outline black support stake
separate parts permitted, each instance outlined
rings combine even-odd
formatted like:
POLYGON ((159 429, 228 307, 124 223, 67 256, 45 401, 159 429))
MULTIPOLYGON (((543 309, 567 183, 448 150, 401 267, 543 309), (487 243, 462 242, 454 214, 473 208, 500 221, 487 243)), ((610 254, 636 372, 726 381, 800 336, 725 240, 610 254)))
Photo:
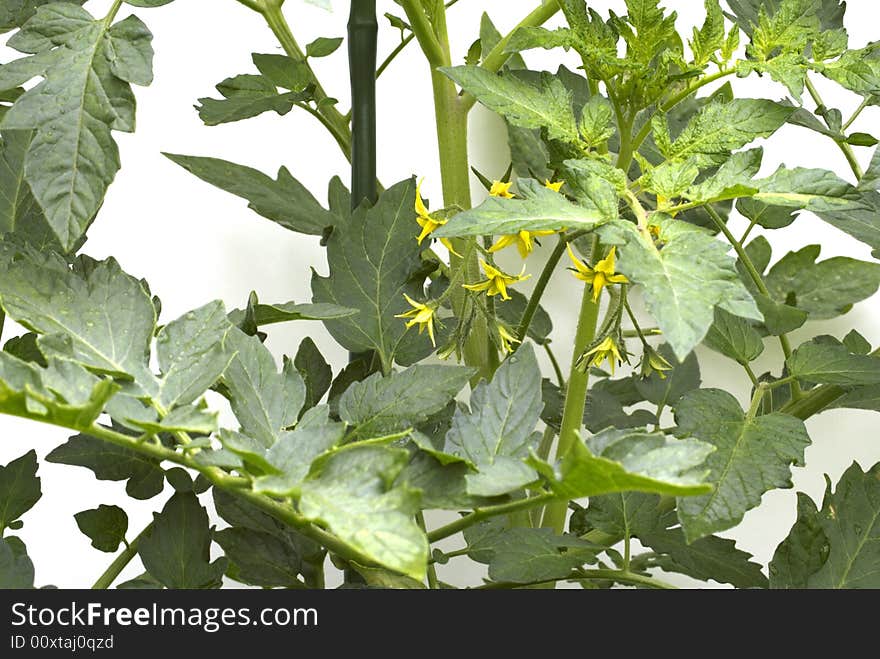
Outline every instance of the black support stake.
POLYGON ((375 0, 352 0, 348 27, 349 43, 349 56, 352 102, 352 208, 357 207, 365 199, 372 205, 378 199, 376 160, 376 79, 378 26, 375 0))

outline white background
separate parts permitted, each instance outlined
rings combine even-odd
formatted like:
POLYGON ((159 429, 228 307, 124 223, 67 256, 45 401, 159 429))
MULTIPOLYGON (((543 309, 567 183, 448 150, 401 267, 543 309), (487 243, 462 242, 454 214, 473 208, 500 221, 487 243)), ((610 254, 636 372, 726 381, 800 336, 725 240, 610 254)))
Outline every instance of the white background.
MULTIPOLYGON (((310 267, 326 274, 325 256, 316 239, 288 232, 250 212, 243 201, 199 181, 161 156, 160 151, 220 157, 273 173, 283 164, 324 202, 328 179, 337 174, 347 180, 347 164, 332 140, 312 118, 296 110, 284 118, 272 115, 219 127, 204 127, 192 106, 197 98, 214 94, 213 85, 230 75, 255 71, 250 58, 251 52, 281 52, 259 17, 232 0, 179 0, 168 6, 151 10, 132 8, 154 32, 156 82, 148 89, 138 89, 138 132, 134 135, 117 134, 124 163, 83 251, 96 258, 115 256, 129 273, 146 278, 163 301, 164 321, 214 299, 222 299, 229 308, 241 307, 252 289, 265 301, 310 301, 310 267)), ((36 565, 37 583, 69 587, 89 586, 113 558, 92 549, 74 524, 73 513, 104 503, 122 504, 131 516, 131 537, 145 525, 166 496, 143 503, 126 498, 123 483, 98 482, 88 470, 41 463, 43 498, 27 516, 21 534, 36 565)), ((379 176, 387 184, 415 174, 426 177, 425 191, 439 206, 440 184, 427 64, 411 46, 379 81, 379 176)), ((807 469, 794 469, 795 487, 820 501, 826 472, 835 481, 854 459, 867 468, 880 459, 877 414, 861 411, 831 411, 807 422, 814 443, 807 451, 807 469)), ((794 490, 773 492, 729 535, 765 565, 794 520, 794 490)), ((833 142, 798 127, 785 127, 773 138, 764 161, 768 173, 780 164, 830 168, 846 179, 852 175, 833 142)), ((451 35, 457 64, 478 34, 479 15, 486 9, 504 33, 535 6, 534 0, 462 1, 450 11, 451 35)), ((773 233, 774 261, 790 250, 814 243, 823 244, 823 258, 839 255, 870 259, 870 249, 805 213, 790 227, 773 233)), ((66 439, 68 432, 5 416, 0 419, 0 465, 35 447, 40 458, 66 439)), ((472 163, 482 171, 498 176, 508 165, 504 128, 498 119, 478 106, 471 118, 472 163)), ((316 37, 344 35, 349 3, 335 0, 335 14, 292 0, 286 11, 296 37, 303 45, 316 37)), ((873 297, 836 321, 813 323, 795 333, 794 344, 821 332, 841 337, 854 326, 876 346, 880 341, 880 297, 873 297)), ((574 331, 576 283, 560 270, 545 300, 556 326, 554 345, 566 364, 574 331)), ((278 356, 294 353, 301 338, 309 334, 336 369, 345 362, 345 352, 333 344, 320 324, 300 323, 272 328, 269 345, 278 356)), ((734 390, 745 404, 749 385, 743 372, 719 355, 700 349, 704 385, 734 390)), ((875 28, 880 12, 871 0, 852 0, 846 19, 854 48, 878 38, 875 28)), ((315 65, 326 88, 347 109, 347 64, 344 49, 315 65)), ((739 94, 782 99, 786 90, 768 80, 733 81, 739 94)), ((664 5, 679 12, 680 29, 702 22, 702 2, 667 0, 664 5)), ((859 100, 829 84, 819 84, 828 104, 850 113, 859 100)), ((474 582, 481 567, 462 569, 462 558, 446 567, 443 577, 458 583, 474 582)), ((780 369, 778 345, 770 341, 755 370, 780 369)), ((561 51, 527 55, 531 67, 555 69, 561 51)), ((382 22, 380 54, 395 47, 399 33, 382 22)), ((876 133, 877 110, 870 107, 853 129, 876 133)), ((107 0, 92 0, 85 7, 101 17, 112 4, 107 0)), ((602 14, 611 6, 623 14, 621 1, 590 2, 602 14)), ((546 253, 540 251, 529 260, 529 271, 538 273, 546 253)), ((401 11, 391 0, 379 1, 379 13, 401 11)), ((501 259, 518 270, 515 249, 501 259)), ((0 62, 17 55, 0 47, 0 62)), ((693 585, 687 578, 671 576, 673 583, 693 585)), ((738 217, 732 225, 740 233, 746 224, 738 217)), ((138 574, 140 566, 132 565, 124 576, 138 574)), ((871 151, 859 149, 865 164, 871 151)), ((483 193, 474 186, 475 200, 483 193)))

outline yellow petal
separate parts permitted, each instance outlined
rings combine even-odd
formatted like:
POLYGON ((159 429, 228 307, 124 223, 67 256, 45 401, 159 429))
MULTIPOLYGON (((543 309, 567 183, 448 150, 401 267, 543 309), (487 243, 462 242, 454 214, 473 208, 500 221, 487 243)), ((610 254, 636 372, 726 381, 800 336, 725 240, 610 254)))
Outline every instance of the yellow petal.
POLYGON ((460 258, 461 258, 461 254, 458 253, 454 248, 450 239, 446 238, 439 238, 441 244, 445 246, 448 251, 452 254, 460 258))
POLYGON ((509 199, 515 196, 509 191, 512 186, 512 182, 504 182, 495 180, 493 182, 489 192, 490 196, 505 198, 509 199))
POLYGON ((490 247, 488 251, 491 253, 494 253, 506 248, 513 244, 517 240, 517 236, 513 235, 505 235, 498 239, 494 245, 490 247))
POLYGON ((429 216, 429 211, 425 205, 422 197, 420 191, 424 178, 423 178, 417 183, 415 202, 415 210, 418 215, 425 217, 429 216))
POLYGON ((562 187, 565 183, 564 181, 552 182, 549 180, 545 180, 545 187, 552 190, 556 192, 560 192, 562 187))

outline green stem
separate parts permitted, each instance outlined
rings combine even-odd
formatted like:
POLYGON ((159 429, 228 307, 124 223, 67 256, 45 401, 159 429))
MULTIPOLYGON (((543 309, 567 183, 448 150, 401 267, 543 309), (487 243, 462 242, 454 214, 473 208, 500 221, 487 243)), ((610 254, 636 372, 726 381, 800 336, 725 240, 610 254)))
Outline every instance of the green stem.
MULTIPOLYGON (((435 566, 433 562, 429 561, 427 568, 427 575, 428 587, 431 589, 435 589, 439 588, 438 580, 435 566)), ((416 515, 416 520, 421 529, 426 533, 428 533, 423 511, 419 511, 416 515)))
MULTIPOLYGON (((711 205, 706 205, 705 208, 716 226, 725 236, 733 247, 746 270, 759 292, 769 298, 770 293, 764 281, 744 247, 734 236, 723 219, 711 205)), ((791 357, 792 349, 788 335, 784 333, 778 337, 786 361, 791 357)), ((798 382, 792 382, 792 399, 798 399, 803 395, 798 382)))
MULTIPOLYGON (((543 25, 561 9, 557 0, 547 0, 521 20, 511 31, 500 40, 484 58, 481 67, 495 73, 511 58, 511 53, 506 52, 507 45, 515 32, 524 27, 537 27, 543 25)), ((463 94, 463 104, 468 112, 476 102, 476 98, 469 94, 463 94)))
POLYGON ((119 11, 123 3, 123 0, 114 0, 113 4, 110 9, 108 13, 103 20, 105 30, 110 27, 119 11))
POLYGON ((4 311, 1 307, 0 310, 0 345, 2 345, 2 335, 5 323, 6 316, 4 311))
POLYGON ((558 385, 559 385, 560 389, 565 389, 566 385, 565 378, 557 358, 550 346, 549 341, 544 341, 543 347, 551 363, 553 369, 556 376, 558 385))
POLYGON ((541 273, 524 312, 517 330, 517 338, 524 341, 528 333, 529 328, 539 307, 541 299, 555 270, 555 269, 566 250, 568 242, 563 236, 560 236, 557 244, 548 259, 541 273))
MULTIPOLYGON (((376 80, 380 77, 390 65, 415 38, 415 33, 411 33, 403 38, 400 43, 386 58, 378 68, 376 72, 376 80)), ((448 9, 456 4, 460 0, 451 0, 444 6, 448 9)))
MULTIPOLYGON (((845 142, 834 139, 835 142, 841 150, 845 157, 857 180, 860 182, 864 175, 864 173, 857 159, 851 146, 845 142)), ((808 76, 805 76, 806 88, 816 104, 820 107, 826 107, 825 104, 818 91, 808 76)), ((830 127, 828 120, 824 119, 825 123, 830 127)))
POLYGON ((351 155, 351 132, 347 119, 339 112, 334 103, 322 103, 328 96, 315 74, 304 53, 295 38, 281 10, 281 2, 266 2, 257 9, 262 16, 288 56, 296 62, 304 64, 308 69, 314 85, 313 94, 317 109, 311 114, 319 117, 322 123, 331 133, 345 155, 350 161, 351 155))
POLYGON ((153 526, 152 522, 143 529, 139 535, 126 545, 125 549, 120 553, 94 583, 91 589, 98 590, 102 590, 109 589, 118 576, 137 554, 139 545, 142 539, 146 536, 150 534, 153 526))
POLYGON ((410 22, 413 33, 426 57, 433 68, 449 65, 447 55, 419 0, 401 0, 401 4, 410 22))
POLYGON ((474 588, 481 590, 495 590, 524 588, 552 584, 563 581, 611 580, 618 583, 641 586, 656 589, 677 589, 675 586, 657 579, 621 570, 601 569, 577 570, 562 578, 525 583, 507 582, 493 582, 474 588))
POLYGON ((544 493, 529 498, 519 499, 508 503, 476 509, 471 513, 453 522, 428 533, 429 542, 434 543, 451 536, 482 521, 501 515, 510 514, 530 509, 536 506, 542 505, 555 499, 555 495, 551 493, 544 493))
POLYGON ((759 381, 756 375, 748 362, 739 362, 745 371, 751 382, 754 387, 759 387, 759 381))
MULTIPOLYGON (((593 300, 591 287, 584 286, 582 301, 573 349, 573 353, 556 455, 557 461, 565 457, 579 439, 580 430, 582 426, 589 380, 589 369, 581 370, 577 368, 578 359, 594 339, 598 320, 599 304, 593 300)), ((557 501, 547 506, 542 524, 543 527, 553 528, 557 533, 563 533, 569 501, 557 501)), ((595 238, 593 253, 597 253, 595 238)))
POLYGON ((746 418, 746 424, 751 423, 757 416, 765 395, 771 388, 765 383, 760 383, 754 392, 750 406, 746 418))
POLYGON ((842 129, 844 132, 849 129, 856 120, 861 114, 871 103, 871 97, 865 97, 861 103, 848 120, 843 124, 842 129))

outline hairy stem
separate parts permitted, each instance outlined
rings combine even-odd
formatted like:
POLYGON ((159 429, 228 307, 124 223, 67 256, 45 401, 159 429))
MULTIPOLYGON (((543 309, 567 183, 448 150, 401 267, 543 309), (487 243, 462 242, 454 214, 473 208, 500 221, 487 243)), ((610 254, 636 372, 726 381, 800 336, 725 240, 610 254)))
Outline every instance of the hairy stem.
MULTIPOLYGON (((851 146, 845 142, 834 139, 835 142, 841 150, 845 157, 857 180, 860 182, 864 175, 864 173, 859 163, 851 146)), ((824 102, 815 86, 807 75, 805 79, 807 89, 817 106, 826 107, 824 102)), ((825 124, 830 126, 826 117, 825 124)))
POLYGON ((545 493, 539 495, 493 506, 479 508, 455 521, 428 533, 429 542, 434 543, 451 536, 482 521, 501 515, 505 515, 527 510, 554 500, 555 495, 551 493, 545 493))
POLYGON ((153 526, 152 521, 137 535, 113 561, 94 583, 91 589, 98 590, 102 590, 110 588, 115 580, 129 563, 137 556, 139 544, 144 537, 150 534, 153 526))
MULTIPOLYGON (((743 246, 734 236, 723 219, 711 205, 706 205, 705 208, 716 226, 725 236, 733 247, 751 279, 760 293, 769 298, 770 293, 763 279, 743 246)), ((792 353, 789 337, 784 333, 778 336, 785 359, 789 359, 792 353)), ((792 386, 792 397, 796 400, 802 396, 802 391, 798 383, 794 382, 792 386)))
MULTIPOLYGON (((582 426, 589 380, 589 369, 580 370, 577 366, 579 358, 594 339, 598 320, 599 304, 594 302, 591 287, 584 286, 583 294, 566 393, 564 409, 557 447, 556 456, 557 461, 563 459, 579 439, 580 430, 582 426)), ((568 501, 557 501, 547 506, 542 523, 543 527, 553 528, 557 533, 561 533, 564 529, 568 506, 568 501)), ((598 240, 594 239, 593 253, 595 254, 598 240)))

